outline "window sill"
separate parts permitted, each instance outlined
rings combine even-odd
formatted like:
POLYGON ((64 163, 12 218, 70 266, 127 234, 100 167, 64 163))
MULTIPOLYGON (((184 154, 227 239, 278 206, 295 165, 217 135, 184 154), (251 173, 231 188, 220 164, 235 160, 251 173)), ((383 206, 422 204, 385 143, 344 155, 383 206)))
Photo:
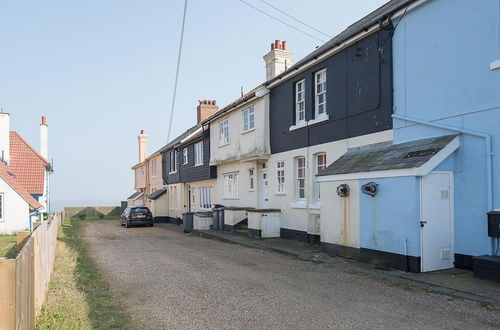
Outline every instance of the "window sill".
POLYGON ((493 61, 490 65, 490 70, 493 70, 491 71, 498 69, 500 69, 500 58, 499 60, 493 61))
POLYGON ((274 194, 280 196, 284 196, 287 194, 284 192, 278 192, 274 194))
POLYGON ((291 131, 299 129, 307 126, 309 124, 305 121, 301 122, 300 122, 295 125, 293 125, 289 127, 289 131, 291 131))
POLYGON ((299 209, 306 209, 307 207, 307 205, 305 201, 296 201, 298 202, 290 203, 290 207, 292 208, 299 209))
POLYGON ((250 129, 245 131, 242 131, 241 134, 242 135, 255 131, 255 128, 250 129))
POLYGON ((254 192, 256 190, 252 189, 249 189, 248 192, 254 192))
POLYGON ((314 209, 319 210, 321 208, 320 203, 321 202, 316 202, 314 203, 309 205, 310 210, 311 209, 314 209))
POLYGON ((229 145, 229 142, 224 144, 219 144, 218 148, 219 146, 219 148, 229 145))
POLYGON ((312 125, 329 120, 329 115, 327 114, 325 115, 321 115, 314 119, 308 121, 307 124, 308 125, 312 125))
POLYGON ((178 172, 176 171, 174 172, 169 172, 169 176, 171 174, 176 174, 178 172))
POLYGON ((239 198, 237 197, 223 197, 224 200, 239 200, 239 198))
POLYGON ((202 164, 196 164, 192 167, 196 167, 203 166, 203 162, 202 164))

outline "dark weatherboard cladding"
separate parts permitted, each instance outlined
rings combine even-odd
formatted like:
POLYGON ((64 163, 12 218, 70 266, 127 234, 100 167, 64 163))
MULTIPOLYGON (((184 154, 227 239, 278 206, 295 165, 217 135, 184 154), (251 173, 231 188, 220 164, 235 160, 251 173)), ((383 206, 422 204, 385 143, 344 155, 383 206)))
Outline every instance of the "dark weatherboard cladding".
POLYGON ((271 152, 278 153, 295 149, 392 129, 392 42, 391 29, 376 32, 320 62, 301 73, 271 88, 270 99, 270 130, 271 152), (314 118, 314 73, 326 68, 327 102, 327 111, 329 120, 293 130, 289 128, 295 124, 295 83, 301 80, 305 79, 305 116, 306 122, 314 118))

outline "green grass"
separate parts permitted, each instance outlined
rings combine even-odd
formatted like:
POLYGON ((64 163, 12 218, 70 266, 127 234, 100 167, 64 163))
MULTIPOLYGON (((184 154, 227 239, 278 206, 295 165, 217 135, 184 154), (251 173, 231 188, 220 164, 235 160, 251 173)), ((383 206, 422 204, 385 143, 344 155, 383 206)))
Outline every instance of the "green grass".
POLYGON ((0 235, 0 257, 11 258, 16 258, 16 245, 17 247, 16 235, 0 235))
POLYGON ((46 302, 37 321, 37 329, 105 329, 132 328, 128 318, 123 311, 116 298, 112 294, 108 284, 99 273, 95 265, 88 255, 88 251, 80 238, 82 230, 86 222, 95 220, 72 218, 63 220, 62 230, 59 235, 54 270, 54 274, 50 283, 46 302))

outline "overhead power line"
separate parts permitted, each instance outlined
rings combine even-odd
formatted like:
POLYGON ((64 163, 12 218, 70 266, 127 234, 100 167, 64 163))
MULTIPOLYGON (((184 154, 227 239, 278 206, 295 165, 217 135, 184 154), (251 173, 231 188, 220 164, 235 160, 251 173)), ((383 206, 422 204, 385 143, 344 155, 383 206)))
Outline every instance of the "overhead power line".
POLYGON ((310 25, 287 13, 273 5, 268 2, 264 0, 259 0, 263 3, 274 9, 279 12, 288 17, 296 21, 321 34, 329 38, 331 38, 333 37, 329 35, 310 25))
POLYGON ((307 32, 288 23, 280 19, 249 3, 243 0, 238 0, 241 2, 252 8, 257 11, 291 28, 308 36, 322 42, 326 42, 323 40, 307 32))
POLYGON ((171 107, 169 124, 167 138, 167 144, 170 140, 170 137, 174 111, 177 91, 179 73, 182 54, 182 50, 184 34, 186 17, 188 0, 185 0, 184 5, 183 17, 181 30, 179 47, 178 54, 177 65, 175 79, 173 93, 172 103, 171 107))

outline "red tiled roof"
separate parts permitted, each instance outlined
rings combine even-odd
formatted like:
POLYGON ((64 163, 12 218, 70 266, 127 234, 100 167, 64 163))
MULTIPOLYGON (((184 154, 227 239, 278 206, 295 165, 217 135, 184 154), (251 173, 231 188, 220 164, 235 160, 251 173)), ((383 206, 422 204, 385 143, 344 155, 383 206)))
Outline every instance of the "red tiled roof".
POLYGON ((0 163, 0 178, 1 178, 26 201, 29 205, 36 209, 42 208, 41 204, 31 196, 31 194, 22 187, 18 179, 13 177, 11 173, 13 174, 4 164, 0 163))
POLYGON ((44 194, 45 166, 50 163, 43 157, 15 131, 10 131, 10 160, 8 169, 16 174, 16 182, 31 194, 44 194))

